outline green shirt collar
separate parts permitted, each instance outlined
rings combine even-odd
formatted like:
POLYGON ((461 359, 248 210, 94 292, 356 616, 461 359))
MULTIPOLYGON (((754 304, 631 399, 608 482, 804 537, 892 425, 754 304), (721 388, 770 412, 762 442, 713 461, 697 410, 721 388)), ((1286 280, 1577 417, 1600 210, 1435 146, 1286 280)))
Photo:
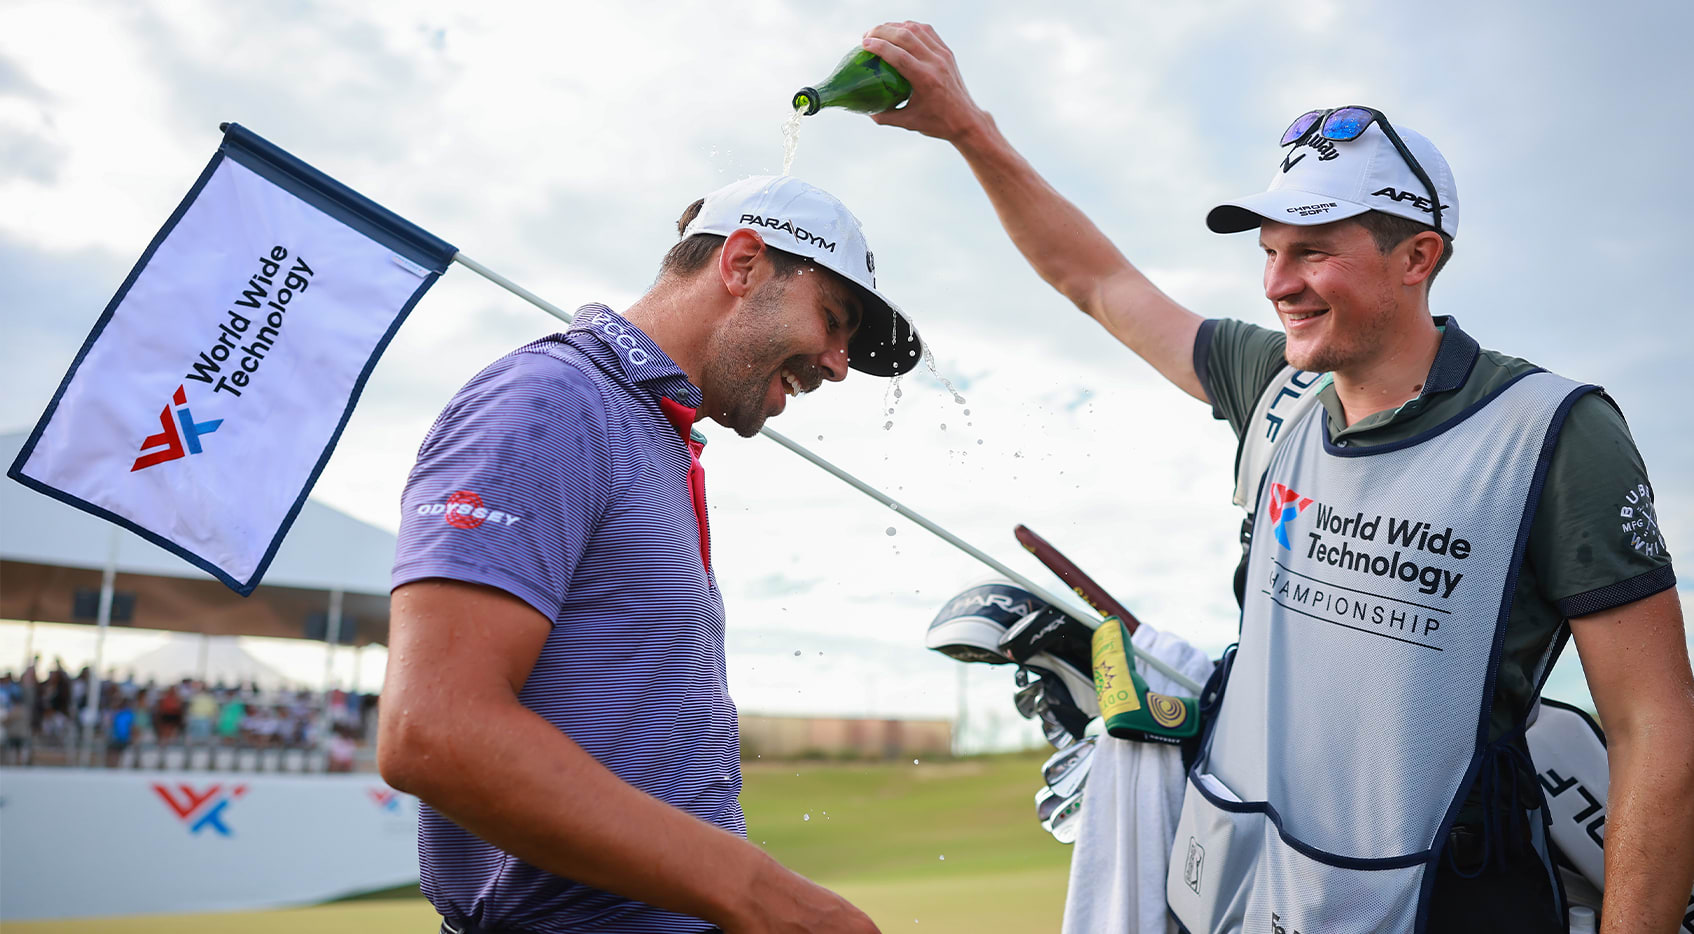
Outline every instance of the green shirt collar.
POLYGON ((1450 316, 1436 316, 1433 321, 1442 335, 1438 351, 1418 397, 1396 408, 1375 413, 1351 425, 1346 425, 1344 411, 1329 374, 1325 374, 1318 398, 1328 417, 1331 438, 1336 440, 1356 435, 1414 417, 1422 412, 1434 396, 1461 388, 1475 365, 1480 349, 1476 341, 1460 329, 1457 319, 1450 316))

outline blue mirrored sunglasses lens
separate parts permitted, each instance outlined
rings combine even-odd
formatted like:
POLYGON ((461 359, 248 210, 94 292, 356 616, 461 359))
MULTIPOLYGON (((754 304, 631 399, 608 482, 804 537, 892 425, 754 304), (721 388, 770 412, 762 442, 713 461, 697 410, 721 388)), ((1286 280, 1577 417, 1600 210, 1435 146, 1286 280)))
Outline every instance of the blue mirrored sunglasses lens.
POLYGON ((1374 119, 1374 115, 1369 111, 1362 108, 1350 107, 1340 109, 1329 115, 1324 121, 1321 134, 1325 138, 1336 141, 1348 141, 1356 139, 1361 135, 1374 119))
POLYGON ((1294 120, 1282 136, 1280 145, 1285 146, 1295 143, 1306 134, 1317 120, 1321 111, 1309 111, 1294 120))

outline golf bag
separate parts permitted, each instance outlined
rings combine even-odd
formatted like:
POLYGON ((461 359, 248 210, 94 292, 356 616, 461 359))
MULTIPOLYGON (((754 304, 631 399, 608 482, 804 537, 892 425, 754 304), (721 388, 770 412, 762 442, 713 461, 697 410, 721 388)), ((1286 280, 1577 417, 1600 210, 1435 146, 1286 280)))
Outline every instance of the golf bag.
MULTIPOLYGON (((1578 707, 1544 697, 1539 703, 1525 735, 1545 797, 1551 822, 1550 835, 1558 855, 1597 891, 1604 890, 1604 829, 1607 817, 1609 770, 1605 736, 1597 723, 1578 707)), ((1694 893, 1691 894, 1681 930, 1694 933, 1694 893)))

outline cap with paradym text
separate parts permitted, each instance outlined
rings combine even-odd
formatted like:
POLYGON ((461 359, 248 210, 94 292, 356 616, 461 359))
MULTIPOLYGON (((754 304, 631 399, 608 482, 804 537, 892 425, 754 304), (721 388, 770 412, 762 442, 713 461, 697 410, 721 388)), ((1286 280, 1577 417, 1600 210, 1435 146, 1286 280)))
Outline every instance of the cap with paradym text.
POLYGON ((875 261, 856 217, 833 195, 791 176, 755 176, 736 181, 707 195, 699 212, 682 233, 683 239, 696 234, 728 235, 744 227, 760 234, 767 246, 807 259, 845 278, 860 294, 864 304, 861 323, 848 344, 848 366, 874 376, 893 376, 912 370, 920 361, 924 347, 910 319, 875 286, 875 261))

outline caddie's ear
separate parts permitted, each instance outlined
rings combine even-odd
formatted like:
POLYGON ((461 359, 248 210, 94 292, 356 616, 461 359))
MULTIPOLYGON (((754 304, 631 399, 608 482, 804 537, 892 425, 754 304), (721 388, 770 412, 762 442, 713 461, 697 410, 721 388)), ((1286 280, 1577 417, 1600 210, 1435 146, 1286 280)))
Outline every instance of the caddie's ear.
POLYGON ((727 237, 719 256, 719 274, 725 288, 733 297, 744 298, 752 290, 766 246, 761 236, 751 229, 743 228, 733 232, 727 237))
POLYGON ((1445 245, 1441 236, 1432 230, 1418 232, 1401 246, 1406 250, 1405 265, 1403 273, 1403 285, 1414 286, 1426 282, 1433 273, 1445 249, 1445 245))

